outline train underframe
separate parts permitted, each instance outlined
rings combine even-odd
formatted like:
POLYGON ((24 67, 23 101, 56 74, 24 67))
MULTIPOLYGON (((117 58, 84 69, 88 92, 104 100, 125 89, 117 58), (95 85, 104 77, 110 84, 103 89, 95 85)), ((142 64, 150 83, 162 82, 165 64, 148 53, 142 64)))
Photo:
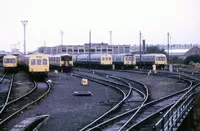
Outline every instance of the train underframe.
POLYGON ((112 64, 106 65, 101 64, 97 63, 74 63, 74 66, 81 68, 85 68, 96 69, 112 69, 112 64))
MULTIPOLYGON (((149 69, 153 69, 153 65, 156 63, 150 62, 143 62, 140 64, 141 63, 136 63, 136 67, 137 66, 140 68, 149 69)), ((156 64, 156 69, 160 69, 158 70, 164 69, 166 65, 164 64, 156 64)))
POLYGON ((17 72, 18 71, 18 67, 4 67, 4 71, 7 72, 17 72))
POLYGON ((50 69, 53 70, 58 70, 60 72, 68 72, 72 71, 73 67, 71 66, 60 66, 62 67, 58 66, 50 65, 50 69))
POLYGON ((127 65, 119 63, 114 63, 115 67, 115 69, 123 69, 121 70, 128 69, 132 69, 136 66, 134 65, 133 65, 127 64, 127 65))
POLYGON ((43 79, 48 77, 48 72, 29 72, 29 73, 32 79, 33 78, 39 80, 39 79, 43 79))

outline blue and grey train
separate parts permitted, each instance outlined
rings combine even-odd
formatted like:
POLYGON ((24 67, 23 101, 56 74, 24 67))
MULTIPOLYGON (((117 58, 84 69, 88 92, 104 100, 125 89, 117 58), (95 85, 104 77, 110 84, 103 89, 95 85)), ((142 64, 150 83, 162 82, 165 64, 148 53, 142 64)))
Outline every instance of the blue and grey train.
POLYGON ((116 69, 132 69, 136 64, 136 57, 134 55, 130 54, 115 54, 111 55, 113 56, 113 64, 114 64, 116 69))
POLYGON ((110 54, 91 54, 89 57, 89 54, 80 54, 78 55, 73 55, 73 61, 75 66, 78 67, 84 67, 88 68, 90 65, 90 68, 111 68, 113 63, 112 59, 112 55, 110 54))
POLYGON ((167 58, 165 54, 157 53, 153 53, 155 54, 141 54, 141 61, 140 58, 140 54, 134 54, 136 57, 136 65, 139 66, 140 66, 144 68, 152 68, 153 65, 156 65, 156 68, 160 69, 164 69, 164 68, 167 64, 167 58))

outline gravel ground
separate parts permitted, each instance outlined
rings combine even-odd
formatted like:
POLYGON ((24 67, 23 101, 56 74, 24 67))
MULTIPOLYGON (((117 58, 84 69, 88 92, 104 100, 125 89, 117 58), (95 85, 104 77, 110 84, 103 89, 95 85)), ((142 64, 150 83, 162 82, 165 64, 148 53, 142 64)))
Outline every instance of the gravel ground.
POLYGON ((105 72, 113 75, 120 76, 124 76, 129 78, 143 83, 147 85, 149 89, 150 95, 150 100, 154 100, 171 94, 172 93, 179 91, 189 86, 188 85, 187 83, 179 83, 178 80, 170 78, 162 77, 164 76, 147 75, 134 73, 122 72, 104 71, 105 72))
MULTIPOLYGON (((10 121, 7 125, 8 129, 11 129, 15 124, 20 122, 26 118, 35 116, 38 114, 49 114, 50 118, 47 123, 42 126, 40 130, 43 131, 55 131, 59 130, 76 131, 80 129, 86 125, 112 107, 115 103, 108 103, 108 101, 120 101, 121 95, 114 90, 109 88, 106 88, 102 85, 97 84, 89 81, 89 85, 87 87, 80 85, 81 79, 79 78, 61 73, 55 75, 54 73, 49 73, 49 77, 53 82, 53 88, 48 96, 40 102, 36 106, 32 106, 27 110, 20 114, 15 118, 10 121), (73 93, 75 91, 87 91, 87 90, 92 92, 95 95, 91 96, 74 96, 73 93)), ((156 99, 167 95, 180 90, 186 87, 188 84, 178 83, 177 84, 177 80, 160 76, 150 76, 139 74, 128 73, 105 71, 114 74, 112 75, 124 76, 138 81, 143 82, 149 87, 151 95, 151 100, 156 99)))
POLYGON ((12 88, 12 92, 10 98, 12 100, 17 98, 21 96, 22 95, 23 95, 31 90, 34 85, 33 83, 30 79, 28 74, 22 71, 20 71, 16 73, 14 79, 13 87, 12 88))
POLYGON ((62 73, 60 74, 53 75, 53 73, 49 73, 49 79, 53 80, 53 88, 51 91, 51 93, 36 106, 32 106, 27 110, 20 114, 15 118, 10 121, 7 125, 9 131, 16 123, 18 123, 26 118, 35 116, 38 114, 49 114, 50 118, 47 123, 42 126, 40 130, 43 131, 54 131, 63 130, 74 131, 78 130, 86 125, 112 107, 116 103, 108 103, 108 101, 119 101, 121 96, 121 95, 112 89, 108 88, 104 86, 89 81, 89 85, 87 87, 80 85, 81 79, 68 75, 62 73), (87 91, 87 90, 92 92, 95 95, 91 96, 74 96, 73 93, 75 91, 87 91))

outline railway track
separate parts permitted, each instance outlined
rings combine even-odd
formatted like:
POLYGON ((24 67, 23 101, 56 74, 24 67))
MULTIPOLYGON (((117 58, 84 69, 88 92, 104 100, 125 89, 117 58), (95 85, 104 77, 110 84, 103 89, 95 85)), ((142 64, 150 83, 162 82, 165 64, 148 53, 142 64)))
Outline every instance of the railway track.
MULTIPOLYGON (((7 77, 6 74, 6 72, 2 77, 0 81, 1 84, 4 84, 2 83, 6 80, 5 79, 9 80, 8 84, 7 81, 5 85, 9 86, 6 88, 8 88, 6 92, 7 92, 5 96, 3 97, 5 98, 0 98, 4 100, 3 101, 1 104, 3 105, 0 107, 0 116, 2 116, 3 111, 4 113, 5 107, 6 107, 10 96, 13 83, 14 75, 14 73, 11 77, 7 77)), ((2 87, 5 88, 5 87, 6 86, 2 87)))
MULTIPOLYGON (((142 105, 134 109, 121 114, 111 118, 96 125, 88 129, 82 128, 85 130, 136 130, 146 127, 150 129, 152 129, 153 126, 152 125, 160 118, 162 118, 162 114, 166 113, 170 107, 172 107, 183 95, 195 84, 191 81, 195 79, 190 78, 186 78, 186 76, 185 75, 182 79, 183 75, 180 79, 187 81, 190 83, 188 87, 188 88, 185 89, 162 98, 142 105)), ((101 76, 107 76, 108 78, 108 74, 103 73, 99 72, 95 72, 101 76)), ((169 77, 173 77, 177 78, 176 76, 171 76, 169 77)), ((124 78, 127 79, 128 81, 128 78, 124 78)), ((94 74, 94 70, 93 73, 94 74)))
MULTIPOLYGON (((142 104, 146 102, 148 98, 148 89, 147 92, 144 93, 141 91, 131 86, 131 84, 126 81, 128 80, 123 80, 120 78, 115 77, 113 76, 109 76, 109 78, 105 77, 102 80, 102 76, 101 78, 96 76, 95 79, 97 79, 103 82, 103 84, 107 83, 111 83, 110 82, 116 86, 114 87, 115 89, 117 85, 118 87, 117 88, 121 87, 120 88, 121 91, 122 87, 123 86, 127 87, 127 85, 129 86, 131 90, 129 92, 122 90, 123 94, 125 94, 122 100, 118 103, 111 109, 95 120, 91 123, 87 125, 83 128, 80 130, 88 130, 98 124, 108 120, 114 117, 119 114, 121 114, 127 111, 128 110, 132 109, 133 107, 137 107, 137 106, 142 104), (132 102, 136 104, 133 106, 128 105, 132 102), (108 79, 112 79, 112 81, 108 81, 108 79), (106 78, 107 80, 104 79, 106 78), (147 95, 145 94, 146 93, 147 93, 147 95), (135 100, 133 99, 136 98, 135 100), (122 83, 124 84, 121 84, 122 83)), ((94 74, 91 75, 87 73, 82 73, 85 74, 80 76, 82 77, 87 78, 91 80, 94 79, 94 74)), ((146 86, 142 85, 144 88, 148 88, 146 86)), ((110 84, 109 86, 111 86, 110 84)), ((80 75, 80 72, 79 73, 80 75)))
POLYGON ((178 128, 180 125, 180 124, 184 119, 193 107, 194 105, 195 95, 195 91, 200 85, 200 83, 198 83, 195 85, 186 92, 171 108, 156 122, 153 126, 152 130, 156 131, 159 130, 178 130, 178 128))
MULTIPOLYGON (((34 80, 34 87, 30 91, 23 95, 15 99, 10 100, 6 105, 6 110, 1 114, 0 119, 0 128, 2 129, 6 129, 6 122, 17 114, 21 112, 21 111, 34 104, 40 100, 48 94, 51 88, 51 85, 49 83, 45 82, 35 82, 34 80)), ((0 107, 2 107, 1 105, 0 107)))

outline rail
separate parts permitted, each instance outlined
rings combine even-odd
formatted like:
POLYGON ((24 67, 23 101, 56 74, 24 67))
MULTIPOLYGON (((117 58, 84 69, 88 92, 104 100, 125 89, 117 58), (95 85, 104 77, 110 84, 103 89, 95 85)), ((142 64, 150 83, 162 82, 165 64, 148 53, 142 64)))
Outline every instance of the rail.
POLYGON ((192 109, 195 96, 194 97, 195 89, 196 87, 200 85, 200 83, 199 83, 195 85, 190 89, 174 104, 163 116, 158 122, 154 125, 152 130, 155 131, 161 130, 163 131, 175 129, 179 129, 178 128, 191 109, 192 109))

